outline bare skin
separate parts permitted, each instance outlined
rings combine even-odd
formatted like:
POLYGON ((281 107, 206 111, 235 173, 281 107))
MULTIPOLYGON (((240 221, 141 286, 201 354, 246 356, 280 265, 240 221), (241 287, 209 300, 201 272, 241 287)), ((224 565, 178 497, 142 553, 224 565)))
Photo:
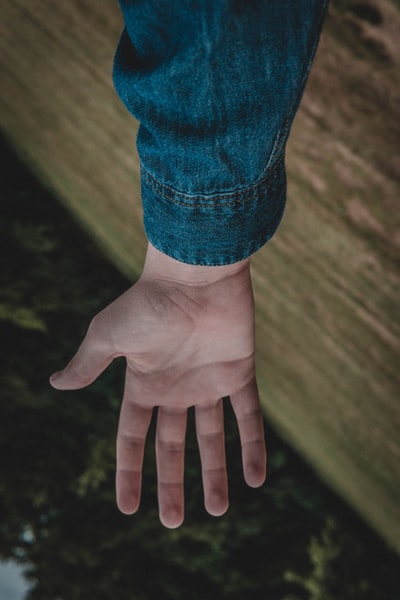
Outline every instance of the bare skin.
POLYGON ((228 487, 225 454, 222 397, 229 396, 238 423, 241 441, 244 478, 249 486, 261 486, 266 476, 266 453, 262 418, 254 370, 254 309, 248 260, 220 267, 204 267, 183 264, 161 253, 149 244, 143 272, 138 282, 111 304, 95 316, 81 345, 68 366, 51 377, 51 385, 60 390, 81 388, 91 384, 116 357, 125 356, 127 364, 124 395, 121 408, 117 438, 116 493, 118 508, 127 515, 136 512, 140 503, 144 447, 153 409, 158 406, 156 442, 159 512, 162 523, 167 527, 176 528, 183 522, 184 512, 183 472, 187 409, 194 405, 197 436, 201 459, 205 507, 211 515, 222 515, 228 508, 228 487))

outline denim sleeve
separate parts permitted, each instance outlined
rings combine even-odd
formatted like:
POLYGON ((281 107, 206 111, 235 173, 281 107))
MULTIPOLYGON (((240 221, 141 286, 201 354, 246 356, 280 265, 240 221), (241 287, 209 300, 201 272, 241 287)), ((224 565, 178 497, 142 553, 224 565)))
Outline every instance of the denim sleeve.
POLYGON ((251 255, 272 237, 282 217, 286 198, 285 147, 291 124, 299 104, 318 41, 322 22, 328 0, 120 0, 125 26, 116 52, 113 77, 116 91, 128 109, 140 122, 137 143, 141 166, 141 181, 145 231, 150 242, 162 252, 180 261, 193 264, 220 265, 239 261, 251 255))

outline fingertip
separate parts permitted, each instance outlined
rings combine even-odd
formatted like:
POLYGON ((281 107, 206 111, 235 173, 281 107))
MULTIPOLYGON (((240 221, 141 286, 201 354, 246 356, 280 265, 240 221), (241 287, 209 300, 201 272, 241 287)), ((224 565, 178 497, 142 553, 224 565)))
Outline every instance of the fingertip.
POLYGON ((163 526, 168 529, 176 529, 180 527, 183 523, 184 519, 183 517, 178 519, 164 519, 160 517, 160 520, 163 526))
POLYGON ((222 516, 228 511, 229 507, 229 502, 230 501, 226 500, 225 501, 221 501, 218 503, 213 504, 211 503, 206 503, 205 507, 207 511, 211 516, 216 517, 220 517, 222 516))
POLYGON ((205 489, 205 498, 204 502, 207 512, 211 515, 217 517, 221 516, 226 513, 229 507, 228 485, 226 477, 221 481, 217 481, 214 486, 208 485, 205 489))
POLYGON ((76 381, 73 375, 69 372, 68 367, 51 375, 49 381, 53 388, 61 391, 68 390, 72 390, 79 389, 89 384, 83 381, 76 381))
POLYGON ((262 462, 254 461, 246 465, 244 472, 244 476, 246 483, 249 487, 256 488, 261 487, 265 483, 266 479, 266 462, 262 462))
POLYGON ((183 524, 184 519, 184 515, 182 510, 178 508, 171 510, 167 513, 160 511, 159 516, 161 522, 163 526, 169 529, 175 529, 179 527, 183 524))
POLYGON ((49 379, 51 385, 54 389, 61 390, 78 390, 88 386, 96 379, 96 376, 90 375, 82 375, 76 371, 77 370, 69 365, 64 369, 56 372, 51 375, 49 379))
POLYGON ((127 516, 133 515, 137 512, 139 507, 139 503, 135 504, 125 503, 126 502, 117 501, 117 506, 119 511, 123 514, 127 516))
POLYGON ((183 485, 182 481, 176 484, 168 484, 159 482, 158 488, 159 510, 159 519, 164 526, 169 529, 176 529, 183 523, 185 510, 183 485))
POLYGON ((51 386, 56 389, 60 389, 60 383, 62 376, 62 372, 64 371, 57 371, 50 376, 49 381, 51 386))
POLYGON ((123 471, 117 471, 116 476, 116 503, 119 510, 122 514, 131 515, 137 512, 140 506, 141 488, 141 473, 127 473, 123 471))
POLYGON ((245 480, 247 485, 250 487, 254 488, 258 488, 262 486, 265 483, 266 479, 266 474, 253 473, 253 474, 245 476, 245 480))

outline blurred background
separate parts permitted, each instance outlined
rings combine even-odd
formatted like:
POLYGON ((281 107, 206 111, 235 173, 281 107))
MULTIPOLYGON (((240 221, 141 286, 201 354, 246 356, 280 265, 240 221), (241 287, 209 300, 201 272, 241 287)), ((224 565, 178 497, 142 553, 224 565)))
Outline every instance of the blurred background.
POLYGON ((27 584, 11 581, 9 562, 0 572, 0 600, 20 599, 26 585, 30 599, 201 598, 212 593, 215 598, 298 600, 397 599, 400 591, 399 350, 399 184, 400 8, 398 0, 332 1, 314 68, 288 146, 289 199, 286 217, 276 237, 252 261, 257 308, 258 368, 269 452, 269 482, 260 490, 247 489, 242 480, 236 427, 227 403, 226 417, 231 506, 227 516, 215 520, 203 510, 199 462, 192 424, 189 428, 186 467, 186 521, 180 529, 169 532, 158 523, 153 446, 147 446, 142 507, 137 515, 127 518, 117 512, 114 499, 114 444, 123 380, 123 362, 114 364, 89 390, 60 394, 48 387, 48 374, 64 365, 77 346, 93 314, 129 286, 140 273, 145 243, 142 230, 137 158, 134 149, 136 125, 117 100, 111 84, 112 59, 122 22, 115 2, 87 0, 55 6, 51 1, 5 1, 0 29, 2 164, 0 325, 2 342, 0 418, 0 556, 23 569, 27 584))

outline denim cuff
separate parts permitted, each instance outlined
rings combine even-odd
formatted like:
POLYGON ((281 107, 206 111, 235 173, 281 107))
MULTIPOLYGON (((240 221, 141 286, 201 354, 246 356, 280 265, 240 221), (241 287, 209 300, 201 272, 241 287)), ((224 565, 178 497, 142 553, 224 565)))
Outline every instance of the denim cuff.
POLYGON ((318 41, 327 0, 286 0, 258 2, 237 1, 193 0, 120 0, 126 24, 116 54, 113 71, 115 88, 128 109, 141 122, 136 142, 141 164, 144 225, 149 241, 160 251, 182 262, 203 265, 222 265, 246 259, 272 237, 282 217, 286 193, 284 158, 285 145, 301 98, 318 41))
POLYGON ((283 215, 286 197, 286 179, 284 159, 284 154, 260 181, 248 187, 214 195, 190 195, 182 193, 160 182, 141 165, 142 197, 145 233, 152 245, 160 251, 184 263, 213 266, 230 264, 247 258, 261 247, 271 238, 278 227, 283 215))

